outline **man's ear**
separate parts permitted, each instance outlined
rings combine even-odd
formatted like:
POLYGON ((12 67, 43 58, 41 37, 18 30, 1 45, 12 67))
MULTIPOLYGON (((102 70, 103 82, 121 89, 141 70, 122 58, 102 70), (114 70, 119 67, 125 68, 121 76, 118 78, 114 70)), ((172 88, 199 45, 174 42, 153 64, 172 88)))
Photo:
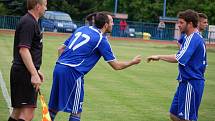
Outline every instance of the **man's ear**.
POLYGON ((38 10, 40 6, 39 7, 39 3, 37 3, 34 9, 38 10))
POLYGON ((192 22, 187 23, 191 26, 194 26, 192 22))
POLYGON ((104 25, 106 30, 108 27, 108 23, 104 23, 106 24, 104 25))

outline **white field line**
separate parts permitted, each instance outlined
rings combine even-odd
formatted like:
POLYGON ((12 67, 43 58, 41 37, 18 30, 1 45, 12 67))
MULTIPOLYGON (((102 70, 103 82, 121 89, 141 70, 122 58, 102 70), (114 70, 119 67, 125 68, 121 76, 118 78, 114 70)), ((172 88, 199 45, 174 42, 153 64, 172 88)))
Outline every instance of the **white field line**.
POLYGON ((9 95, 8 91, 6 87, 5 80, 4 82, 3 77, 1 71, 0 72, 0 83, 2 91, 3 96, 7 104, 8 110, 9 108, 9 112, 11 115, 12 111, 11 104, 11 100, 9 99, 11 99, 9 95))

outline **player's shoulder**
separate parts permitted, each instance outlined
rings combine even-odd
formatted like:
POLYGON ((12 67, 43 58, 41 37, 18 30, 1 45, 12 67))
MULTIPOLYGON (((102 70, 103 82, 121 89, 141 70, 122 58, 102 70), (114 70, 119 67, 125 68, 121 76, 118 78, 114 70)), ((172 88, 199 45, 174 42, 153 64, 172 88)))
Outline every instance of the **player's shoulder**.
POLYGON ((196 32, 195 31, 194 36, 196 36, 196 38, 203 38, 200 32, 196 32))
POLYGON ((101 43, 103 43, 110 44, 108 40, 108 38, 106 34, 103 34, 102 36, 101 43))
POLYGON ((204 39, 201 34, 202 33, 196 32, 193 34, 192 40, 194 40, 192 42, 196 43, 198 45, 199 44, 203 44, 204 43, 204 39))
POLYGON ((88 26, 82 26, 76 29, 78 30, 75 31, 86 31, 87 27, 88 26))
POLYGON ((203 37, 200 32, 195 32, 193 36, 193 38, 200 41, 203 40, 203 37))
POLYGON ((80 32, 91 33, 99 33, 99 30, 98 30, 91 26, 83 26, 79 28, 76 30, 80 32))

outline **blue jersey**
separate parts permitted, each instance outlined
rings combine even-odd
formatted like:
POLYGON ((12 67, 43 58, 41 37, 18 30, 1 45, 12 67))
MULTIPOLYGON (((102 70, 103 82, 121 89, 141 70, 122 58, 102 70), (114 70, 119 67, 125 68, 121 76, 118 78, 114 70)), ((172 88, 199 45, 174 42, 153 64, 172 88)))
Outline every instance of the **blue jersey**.
POLYGON ((180 81, 197 80, 204 80, 204 74, 207 63, 206 48, 205 43, 202 37, 199 32, 195 32, 188 36, 185 36, 185 42, 184 40, 180 49, 176 55, 176 58, 179 63, 179 74, 177 79, 180 81))
POLYGON ((115 57, 113 53, 110 45, 106 36, 101 34, 100 30, 95 27, 91 26, 85 26, 76 30, 74 34, 64 42, 64 44, 66 47, 65 49, 57 61, 57 63, 58 63, 69 66, 74 68, 79 72, 83 74, 85 74, 89 72, 95 65, 97 63, 101 56, 103 56, 105 61, 111 61, 115 60, 115 57))

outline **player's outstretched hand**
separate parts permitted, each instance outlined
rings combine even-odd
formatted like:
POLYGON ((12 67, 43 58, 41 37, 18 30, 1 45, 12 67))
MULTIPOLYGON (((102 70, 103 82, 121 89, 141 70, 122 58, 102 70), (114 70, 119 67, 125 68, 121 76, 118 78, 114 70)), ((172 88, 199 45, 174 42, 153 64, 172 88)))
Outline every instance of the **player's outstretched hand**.
POLYGON ((134 57, 132 61, 134 65, 135 64, 139 64, 140 63, 142 59, 141 60, 141 55, 138 55, 134 57))
POLYGON ((147 63, 151 62, 152 61, 159 61, 159 59, 160 59, 158 55, 153 55, 148 57, 147 58, 147 63))

